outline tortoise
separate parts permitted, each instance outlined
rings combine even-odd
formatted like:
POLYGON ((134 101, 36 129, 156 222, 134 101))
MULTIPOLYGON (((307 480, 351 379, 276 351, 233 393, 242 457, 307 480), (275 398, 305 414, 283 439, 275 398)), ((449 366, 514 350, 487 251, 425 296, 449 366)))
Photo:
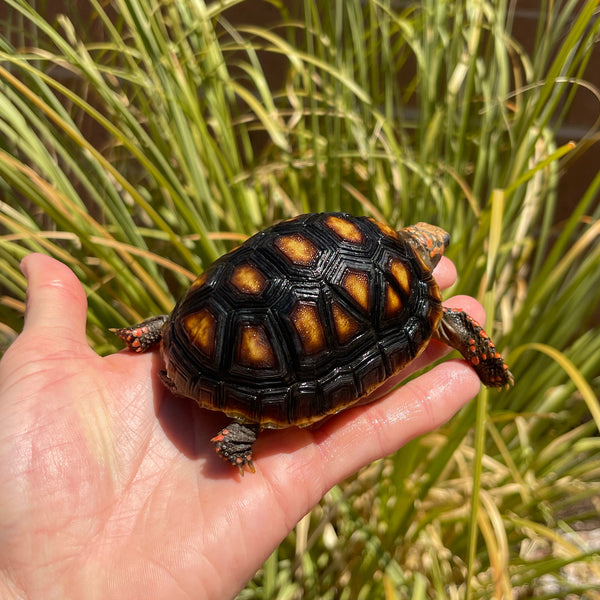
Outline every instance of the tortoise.
POLYGON ((245 467, 253 472, 252 447, 261 428, 304 427, 367 399, 383 382, 415 360, 432 337, 460 351, 486 386, 501 388, 513 385, 513 376, 483 328, 463 310, 443 307, 441 295, 432 273, 450 241, 450 235, 438 226, 422 223, 396 230, 371 218, 338 212, 303 214, 260 231, 210 265, 181 298, 170 315, 156 316, 134 326, 113 330, 132 351, 143 352, 158 344, 166 367, 161 373, 162 382, 176 395, 192 398, 202 407, 223 412, 234 420, 211 439, 219 455, 244 473, 245 467))

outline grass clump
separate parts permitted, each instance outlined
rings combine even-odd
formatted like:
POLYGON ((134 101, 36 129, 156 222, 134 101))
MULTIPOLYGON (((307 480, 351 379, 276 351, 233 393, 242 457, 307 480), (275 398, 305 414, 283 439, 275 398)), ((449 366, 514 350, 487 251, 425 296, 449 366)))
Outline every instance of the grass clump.
POLYGON ((90 13, 79 22, 67 12, 49 17, 44 4, 5 0, 9 13, 0 42, 0 337, 5 347, 19 330, 26 286, 17 264, 27 252, 42 251, 68 263, 85 285, 89 301, 88 339, 100 353, 115 349, 107 329, 168 310, 192 277, 224 251, 271 221, 304 211, 342 210, 374 216, 397 226, 424 219, 443 225, 454 237, 449 253, 460 271, 456 291, 474 294, 487 306, 488 329, 507 356, 518 385, 500 396, 487 391, 442 429, 415 441, 336 488, 298 526, 242 593, 240 598, 500 597, 540 590, 544 576, 553 576, 563 595, 593 590, 600 564, 580 531, 598 524, 600 334, 596 319, 600 285, 599 173, 565 219, 557 220, 557 183, 565 158, 587 145, 587 140, 559 146, 556 132, 581 81, 600 27, 596 2, 542 3, 532 52, 526 52, 511 33, 514 4, 499 0, 455 2, 303 2, 269 28, 233 19, 245 2, 150 2, 143 0, 92 1, 90 13), (566 578, 570 564, 587 565, 592 575, 580 581, 566 578), (271 61, 278 77, 265 71, 271 61))

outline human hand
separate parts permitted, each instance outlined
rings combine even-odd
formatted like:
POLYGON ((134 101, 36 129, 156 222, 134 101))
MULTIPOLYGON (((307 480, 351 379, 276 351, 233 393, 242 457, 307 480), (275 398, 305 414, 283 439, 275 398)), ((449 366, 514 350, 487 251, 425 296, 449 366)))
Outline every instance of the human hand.
MULTIPOLYGON (((229 420, 224 415, 198 408, 192 400, 172 396, 159 381, 160 358, 157 352, 139 355, 124 351, 102 358, 89 348, 85 335, 86 301, 82 286, 67 266, 43 255, 33 254, 24 258, 23 269, 29 281, 25 327, 0 363, 0 598, 41 598, 230 598, 240 590, 287 534, 333 485, 372 461, 393 452, 413 438, 444 423, 480 389, 479 378, 464 361, 447 361, 390 393, 390 389, 404 377, 443 355, 448 349, 435 340, 407 370, 377 390, 379 401, 347 410, 312 428, 263 431, 255 447, 256 474, 243 477, 217 456, 208 439, 229 420)), ((434 273, 442 289, 448 287, 457 277, 452 263, 444 257, 434 273)), ((483 309, 470 297, 449 300, 448 306, 461 306, 482 322, 483 309)))

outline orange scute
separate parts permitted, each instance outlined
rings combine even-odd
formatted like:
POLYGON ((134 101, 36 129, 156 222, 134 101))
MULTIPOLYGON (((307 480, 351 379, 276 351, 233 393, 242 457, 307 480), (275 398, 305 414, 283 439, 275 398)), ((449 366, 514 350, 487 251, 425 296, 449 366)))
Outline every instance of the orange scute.
POLYGON ((288 235, 282 235, 276 238, 274 242, 275 247, 293 264, 304 266, 309 266, 316 258, 318 254, 318 249, 312 242, 305 237, 299 234, 292 234, 288 235))
POLYGON ((325 225, 335 233, 342 240, 354 243, 361 243, 365 240, 363 234, 357 226, 341 216, 330 215, 325 220, 325 225))
POLYGON ((363 310, 368 311, 370 308, 371 299, 370 286, 370 278, 368 272, 351 269, 346 269, 346 271, 342 281, 342 286, 363 310))
POLYGON ((326 340, 324 331, 316 304, 307 302, 297 302, 294 306, 290 314, 290 318, 304 351, 308 355, 316 354, 326 348, 326 340))
POLYGON ((259 269, 249 264, 242 264, 235 268, 231 277, 231 283, 239 292, 250 294, 257 295, 263 292, 267 284, 266 278, 259 269))
POLYGON ((205 308, 197 312, 189 314, 183 318, 183 327, 191 342, 199 351, 209 358, 213 357, 215 346, 216 322, 215 318, 209 310, 205 308))

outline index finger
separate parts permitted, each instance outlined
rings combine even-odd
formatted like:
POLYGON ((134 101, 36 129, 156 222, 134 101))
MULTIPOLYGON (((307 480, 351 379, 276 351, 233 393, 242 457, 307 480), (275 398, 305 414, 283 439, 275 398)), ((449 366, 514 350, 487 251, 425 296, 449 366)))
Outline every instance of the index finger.
POLYGON ((348 409, 311 428, 264 432, 259 442, 261 449, 260 476, 269 479, 271 489, 288 490, 303 488, 303 494, 288 496, 288 510, 300 518, 331 487, 373 461, 393 453, 417 436, 437 428, 447 421, 476 395, 480 388, 480 382, 476 374, 464 361, 450 359, 417 378, 410 381, 378 401, 348 409))
POLYGON ((445 256, 443 256, 433 272, 436 282, 441 289, 446 289, 455 283, 457 276, 456 268, 453 262, 445 256))

